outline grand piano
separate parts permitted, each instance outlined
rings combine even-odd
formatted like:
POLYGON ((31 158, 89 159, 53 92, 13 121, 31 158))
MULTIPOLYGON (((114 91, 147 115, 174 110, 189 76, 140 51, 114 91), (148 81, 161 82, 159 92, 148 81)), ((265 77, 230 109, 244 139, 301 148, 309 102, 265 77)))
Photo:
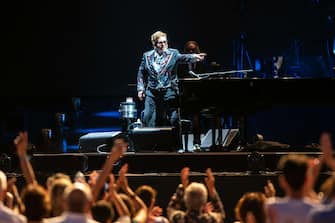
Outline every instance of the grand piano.
MULTIPOLYGON (((241 117, 243 121, 248 114, 259 111, 269 109, 275 105, 306 105, 310 106, 327 105, 335 105, 335 78, 312 79, 300 78, 286 78, 270 79, 246 78, 208 77, 210 78, 183 78, 179 80, 180 96, 180 105, 181 117, 190 116, 207 108, 217 114, 227 114, 241 117)), ((246 126, 242 122, 240 127, 241 133, 241 141, 246 142, 246 126)))

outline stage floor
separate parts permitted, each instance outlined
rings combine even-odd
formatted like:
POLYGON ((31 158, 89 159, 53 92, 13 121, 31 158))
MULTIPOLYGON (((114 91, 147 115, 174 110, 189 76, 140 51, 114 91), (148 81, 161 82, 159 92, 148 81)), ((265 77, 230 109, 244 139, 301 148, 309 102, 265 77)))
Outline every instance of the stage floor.
MULTIPOLYGON (((317 152, 258 152, 254 153, 248 152, 194 152, 190 153, 164 152, 150 152, 146 153, 138 152, 127 152, 125 156, 114 167, 115 174, 123 163, 128 163, 130 173, 137 174, 153 173, 157 174, 166 173, 179 173, 183 167, 188 166, 192 171, 199 172, 203 172, 210 167, 215 172, 245 172, 258 170, 264 172, 272 172, 277 171, 277 163, 281 156, 289 154, 303 154, 316 157, 321 153, 317 152)), ((57 171, 67 172, 71 174, 77 171, 88 172, 95 170, 99 170, 103 165, 108 154, 106 153, 65 153, 63 154, 34 154, 32 158, 32 162, 36 171, 47 172, 59 172, 57 171)))

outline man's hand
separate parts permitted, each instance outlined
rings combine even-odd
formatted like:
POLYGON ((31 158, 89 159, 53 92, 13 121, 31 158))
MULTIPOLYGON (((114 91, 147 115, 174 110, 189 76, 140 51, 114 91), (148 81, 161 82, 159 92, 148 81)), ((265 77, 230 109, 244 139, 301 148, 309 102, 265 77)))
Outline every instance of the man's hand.
POLYGON ((161 216, 162 216, 163 210, 162 212, 162 208, 158 206, 154 206, 151 211, 151 215, 154 216, 158 217, 161 216))
POLYGON ((111 150, 111 156, 117 159, 121 158, 127 150, 129 145, 127 141, 126 143, 124 139, 116 139, 114 142, 114 144, 111 150))
POLYGON ((138 92, 138 96, 139 100, 142 100, 140 101, 144 100, 145 96, 145 94, 143 90, 139 91, 138 92))
POLYGON ((196 60, 196 61, 200 61, 204 60, 204 59, 207 54, 205 53, 198 53, 200 54, 195 54, 196 60))
POLYGON ((14 139, 14 143, 16 147, 18 156, 25 156, 27 152, 28 146, 28 133, 26 132, 19 132, 19 135, 14 139))
POLYGON ((206 183, 209 193, 211 197, 214 197, 216 193, 215 182, 215 178, 212 172, 211 168, 207 168, 206 171, 205 183, 206 183))
POLYGON ((129 187, 128 182, 126 175, 128 171, 128 165, 127 163, 123 165, 119 171, 119 177, 117 181, 117 185, 121 188, 126 192, 127 191, 129 187))
POLYGON ((276 193, 275 187, 274 186, 272 182, 270 181, 272 180, 267 180, 267 182, 265 186, 264 187, 264 193, 267 198, 275 197, 276 193))
POLYGON ((331 135, 328 133, 322 133, 320 137, 320 145, 321 151, 326 155, 324 156, 331 155, 333 150, 332 145, 331 135))
POLYGON ((189 176, 190 168, 188 167, 184 167, 181 171, 181 182, 184 188, 184 189, 188 186, 189 182, 189 176))
POLYGON ((331 135, 328 133, 322 133, 320 137, 320 148, 323 153, 323 158, 325 162, 332 171, 335 171, 335 160, 333 157, 333 149, 331 135))

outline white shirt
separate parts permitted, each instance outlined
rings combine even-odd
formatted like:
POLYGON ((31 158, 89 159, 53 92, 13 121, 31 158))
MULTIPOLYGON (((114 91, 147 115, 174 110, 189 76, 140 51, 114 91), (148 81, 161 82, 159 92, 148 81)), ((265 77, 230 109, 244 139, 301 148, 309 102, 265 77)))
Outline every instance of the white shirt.
POLYGON ((306 199, 294 199, 287 197, 283 197, 285 198, 277 198, 274 200, 268 201, 266 205, 270 220, 270 223, 306 223, 307 221, 307 216, 310 211, 318 205, 316 204, 311 202, 310 200, 306 199))
POLYGON ((14 212, 14 211, 8 208, 1 202, 0 203, 0 223, 23 223, 27 222, 26 218, 23 216, 14 212))
POLYGON ((65 212, 60 216, 52 218, 45 219, 44 222, 47 223, 97 223, 97 221, 93 221, 95 220, 89 218, 86 214, 73 213, 69 212, 65 212))

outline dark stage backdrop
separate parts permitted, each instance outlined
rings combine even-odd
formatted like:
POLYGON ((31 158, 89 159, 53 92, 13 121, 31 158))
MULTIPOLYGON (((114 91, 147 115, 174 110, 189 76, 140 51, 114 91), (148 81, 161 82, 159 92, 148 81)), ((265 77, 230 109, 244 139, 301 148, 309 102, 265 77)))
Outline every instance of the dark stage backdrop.
MULTIPOLYGON (((73 105, 72 96, 81 97, 83 105, 87 100, 96 102, 89 108, 84 107, 83 111, 92 110, 99 111, 99 107, 107 107, 116 110, 119 102, 124 100, 126 96, 136 96, 136 74, 143 51, 151 49, 150 36, 154 31, 161 30, 168 33, 170 47, 182 50, 184 43, 189 40, 198 41, 203 52, 208 53, 207 62, 217 62, 222 70, 233 70, 233 41, 240 39, 242 33, 245 38, 245 42, 252 64, 256 58, 265 60, 273 56, 292 53, 292 40, 296 39, 303 43, 303 54, 307 56, 324 56, 334 58, 331 46, 335 30, 334 24, 335 0, 282 0, 278 1, 260 0, 222 0, 202 1, 178 0, 160 1, 146 0, 142 1, 86 0, 61 0, 55 1, 35 0, 33 1, 6 1, 1 3, 1 40, 2 62, 0 80, 1 122, 15 122, 10 132, 16 133, 22 126, 40 132, 39 126, 46 126, 47 119, 52 120, 52 112, 72 110, 73 105), (102 105, 107 97, 112 102, 102 105), (48 112, 43 117, 39 112, 48 112)), ((292 124, 290 117, 284 116, 288 111, 279 109, 276 113, 260 113, 251 118, 251 135, 257 132, 264 133, 266 138, 291 143, 290 139, 308 144, 306 139, 317 134, 304 129, 286 128, 292 124), (282 121, 278 120, 279 127, 266 121, 275 119, 277 114, 282 116, 282 121), (300 140, 290 133, 301 131, 300 137, 306 137, 300 140), (278 137, 288 137, 287 141, 278 137)), ((325 127, 318 127, 318 123, 326 123, 333 126, 334 121, 320 109, 317 117, 322 116, 327 121, 312 117, 312 121, 305 122, 307 126, 316 131, 325 127)), ((297 126, 301 124, 299 113, 303 114, 305 110, 297 110, 292 117, 299 120, 292 123, 297 126)), ((318 69, 308 76, 320 76, 318 69)))
POLYGON ((239 38, 241 32, 245 33, 248 53, 252 58, 280 54, 290 46, 290 41, 295 38, 302 39, 311 46, 316 54, 324 54, 326 50, 323 46, 324 40, 331 39, 334 32, 334 3, 330 0, 315 1, 311 0, 285 0, 277 1, 229 0, 221 1, 217 0, 201 2, 173 0, 167 1, 125 1, 90 1, 86 0, 68 1, 39 1, 6 1, 2 6, 3 24, 2 28, 4 56, 0 81, 1 85, 0 92, 1 96, 21 95, 36 96, 55 95, 73 96, 130 95, 135 93, 134 87, 127 86, 136 82, 136 73, 143 51, 151 49, 150 36, 156 30, 166 31, 169 36, 170 46, 182 50, 183 44, 188 40, 193 39, 199 42, 203 51, 208 53, 208 61, 217 61, 223 70, 231 69, 233 52, 232 41, 239 38))

